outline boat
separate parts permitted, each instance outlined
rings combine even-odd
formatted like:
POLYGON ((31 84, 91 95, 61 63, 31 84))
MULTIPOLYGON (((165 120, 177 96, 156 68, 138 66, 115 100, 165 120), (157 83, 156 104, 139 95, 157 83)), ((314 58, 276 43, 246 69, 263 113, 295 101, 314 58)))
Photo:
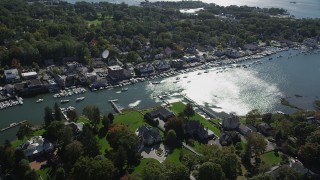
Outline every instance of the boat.
POLYGON ((119 100, 117 99, 114 99, 110 100, 107 101, 111 102, 117 102, 119 100))
POLYGON ((43 102, 44 99, 39 99, 35 102, 38 103, 43 102))
POLYGON ((77 108, 70 106, 67 108, 67 111, 75 110, 77 108))
POLYGON ((77 102, 81 101, 85 99, 85 97, 78 97, 77 99, 76 97, 76 102, 77 102))
POLYGON ((152 84, 160 84, 162 82, 158 81, 153 81, 152 84))
POLYGON ((274 58, 270 57, 269 60, 272 60, 274 58))
POLYGON ((206 70, 205 72, 204 70, 204 73, 208 73, 209 71, 210 70, 206 70))
POLYGON ((121 90, 123 92, 128 91, 128 88, 122 87, 121 90))
POLYGON ((61 100, 60 103, 67 103, 71 100, 61 100))
POLYGON ((181 77, 177 77, 176 80, 179 80, 180 78, 181 77))
POLYGON ((196 75, 201 75, 201 72, 200 72, 196 75))

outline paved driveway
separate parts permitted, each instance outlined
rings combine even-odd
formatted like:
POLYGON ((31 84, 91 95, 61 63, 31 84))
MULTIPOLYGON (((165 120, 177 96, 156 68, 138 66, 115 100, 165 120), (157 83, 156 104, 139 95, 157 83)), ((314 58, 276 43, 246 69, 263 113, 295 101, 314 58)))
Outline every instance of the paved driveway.
POLYGON ((157 160, 161 163, 166 159, 165 152, 165 148, 163 144, 161 143, 162 144, 158 144, 151 147, 144 147, 141 152, 141 156, 144 158, 152 158, 157 160), (155 150, 159 148, 159 147, 163 149, 164 152, 162 156, 160 157, 157 155, 156 154, 155 150))

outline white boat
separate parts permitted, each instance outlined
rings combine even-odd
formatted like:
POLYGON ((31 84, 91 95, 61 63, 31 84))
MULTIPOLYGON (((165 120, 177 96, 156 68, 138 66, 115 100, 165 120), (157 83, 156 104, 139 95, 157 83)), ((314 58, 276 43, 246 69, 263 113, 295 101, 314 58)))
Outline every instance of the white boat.
POLYGON ((38 103, 43 102, 44 99, 39 99, 35 102, 38 103))
POLYGON ((111 102, 117 102, 119 100, 117 99, 114 99, 110 100, 107 101, 111 102))
POLYGON ((123 92, 128 91, 128 88, 122 87, 121 90, 123 92))
POLYGON ((85 97, 78 97, 77 99, 76 97, 76 102, 77 102, 81 101, 85 99, 85 97))
POLYGON ((67 103, 71 100, 61 100, 60 103, 67 103))

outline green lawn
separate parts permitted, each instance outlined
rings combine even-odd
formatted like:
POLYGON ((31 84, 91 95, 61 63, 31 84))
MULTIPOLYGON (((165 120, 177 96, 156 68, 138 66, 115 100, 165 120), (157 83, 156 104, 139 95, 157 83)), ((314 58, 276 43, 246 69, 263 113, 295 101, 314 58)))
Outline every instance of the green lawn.
POLYGON ((136 129, 145 124, 143 115, 139 112, 131 110, 129 111, 127 111, 122 114, 117 114, 113 117, 115 117, 114 122, 118 123, 122 123, 128 125, 129 127, 133 132, 137 130, 136 129))
POLYGON ((276 156, 274 152, 275 151, 271 151, 266 153, 261 155, 261 160, 267 164, 268 165, 272 166, 277 164, 281 162, 281 157, 279 153, 279 156, 276 156))
POLYGON ((160 162, 154 159, 148 158, 144 159, 141 160, 139 165, 135 167, 134 172, 133 170, 133 174, 141 174, 143 170, 148 164, 148 163, 152 162, 156 163, 160 163, 160 162))
POLYGON ((106 136, 105 136, 101 138, 100 139, 98 135, 96 135, 97 140, 100 148, 100 153, 103 154, 105 153, 105 150, 110 150, 112 149, 109 143, 106 138, 106 136))
POLYGON ((35 131, 29 136, 24 138, 25 139, 19 140, 17 139, 11 142, 11 144, 15 147, 16 147, 21 144, 22 144, 28 140, 32 137, 37 136, 42 136, 46 131, 46 130, 42 128, 40 129, 39 129, 35 131))
POLYGON ((172 151, 174 152, 170 152, 167 157, 165 161, 165 162, 177 164, 181 164, 179 157, 180 157, 180 154, 182 150, 182 148, 177 148, 172 151))
POLYGON ((41 176, 43 180, 45 180, 49 179, 50 173, 52 170, 52 168, 48 167, 41 169, 36 172, 41 176))
MULTIPOLYGON (((214 125, 197 113, 195 113, 195 115, 189 119, 196 120, 200 121, 203 125, 204 126, 209 128, 207 129, 209 129, 215 133, 215 135, 220 136, 221 134, 221 132, 219 128, 214 125)), ((178 114, 184 111, 184 110, 186 106, 186 105, 181 102, 175 102, 177 103, 172 103, 171 110, 175 112, 177 114, 178 114)))
POLYGON ((103 22, 101 20, 97 19, 96 20, 90 21, 86 21, 88 25, 99 25, 103 22))

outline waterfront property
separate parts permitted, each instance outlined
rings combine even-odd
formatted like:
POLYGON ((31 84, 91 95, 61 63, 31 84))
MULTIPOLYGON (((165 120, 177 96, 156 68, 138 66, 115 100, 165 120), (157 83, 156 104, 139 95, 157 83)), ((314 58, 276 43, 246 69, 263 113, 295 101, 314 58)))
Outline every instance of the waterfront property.
POLYGON ((209 131, 208 127, 204 127, 199 121, 194 120, 190 120, 185 123, 185 131, 187 135, 193 137, 193 138, 197 138, 201 141, 207 140, 211 139, 215 137, 214 133, 210 130, 209 131))
POLYGON ((160 143, 162 139, 158 128, 152 127, 149 128, 144 125, 140 127, 136 130, 136 134, 139 138, 139 141, 140 143, 138 152, 140 152, 144 146, 149 146, 149 147, 155 144, 160 143))
POLYGON ((174 113, 171 111, 163 107, 161 107, 153 111, 146 113, 145 118, 148 119, 154 120, 159 119, 163 121, 167 121, 169 118, 174 116, 174 113))
POLYGON ((28 158, 34 158, 41 155, 45 153, 49 153, 53 151, 54 147, 52 143, 50 142, 49 142, 41 136, 35 136, 33 137, 25 143, 23 144, 19 147, 25 154, 28 158))
POLYGON ((240 121, 238 116, 232 115, 231 116, 223 119, 222 124, 223 128, 227 130, 233 130, 238 128, 240 124, 240 121))

